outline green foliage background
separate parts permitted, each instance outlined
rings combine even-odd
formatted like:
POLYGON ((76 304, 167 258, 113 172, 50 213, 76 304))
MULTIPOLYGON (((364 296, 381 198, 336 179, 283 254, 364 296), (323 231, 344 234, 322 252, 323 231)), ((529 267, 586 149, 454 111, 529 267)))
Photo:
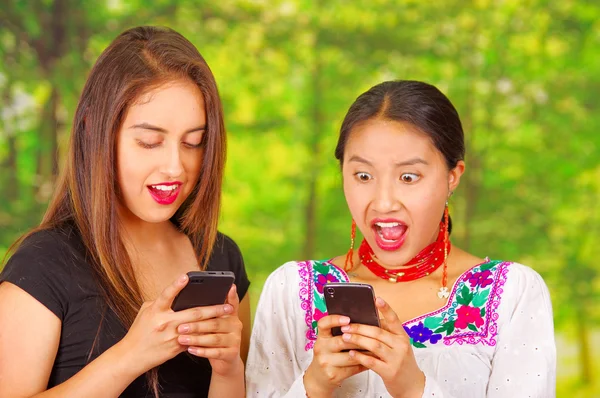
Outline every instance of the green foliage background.
POLYGON ((454 243, 480 256, 519 261, 539 270, 549 285, 553 299, 559 359, 559 396, 587 397, 600 396, 600 279, 596 262, 600 214, 600 111, 600 5, 593 1, 504 0, 448 1, 435 5, 413 0, 228 0, 212 1, 170 0, 144 1, 3 0, 0 9, 0 190, 0 256, 19 235, 38 223, 51 193, 69 131, 78 96, 92 63, 111 40, 125 28, 143 24, 169 25, 190 39, 200 50, 215 73, 224 103, 229 136, 229 147, 221 230, 232 236, 242 248, 253 283, 251 293, 255 304, 266 276, 287 260, 330 257, 347 251, 350 221, 333 152, 341 119, 356 96, 381 80, 400 78, 424 80, 441 88, 459 109, 467 136, 467 173, 451 204, 455 224, 454 243))

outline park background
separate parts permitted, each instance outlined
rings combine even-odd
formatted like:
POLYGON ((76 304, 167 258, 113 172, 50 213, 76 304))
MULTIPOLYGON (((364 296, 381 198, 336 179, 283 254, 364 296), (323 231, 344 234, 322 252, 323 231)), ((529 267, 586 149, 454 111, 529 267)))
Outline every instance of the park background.
POLYGON ((321 259, 344 253, 349 245, 350 218, 341 189, 341 177, 333 153, 341 121, 348 107, 359 94, 380 81, 392 79, 415 79, 431 82, 448 95, 460 112, 467 138, 467 172, 450 206, 455 224, 454 243, 479 256, 517 261, 534 267, 546 280, 553 299, 558 351, 558 397, 600 397, 600 280, 597 261, 600 226, 600 10, 599 2, 563 0, 444 1, 437 4, 405 0, 294 0, 146 1, 1 0, 0 9, 0 257, 20 234, 40 222, 62 161, 78 97, 93 62, 110 41, 124 29, 142 24, 165 25, 178 30, 198 47, 215 74, 224 104, 229 143, 220 229, 235 239, 242 249, 252 282, 251 295, 254 308, 266 276, 286 260, 321 259))

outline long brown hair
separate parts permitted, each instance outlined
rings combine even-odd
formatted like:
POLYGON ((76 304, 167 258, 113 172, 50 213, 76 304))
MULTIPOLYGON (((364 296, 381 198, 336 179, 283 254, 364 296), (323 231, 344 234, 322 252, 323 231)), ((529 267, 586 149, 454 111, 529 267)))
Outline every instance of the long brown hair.
MULTIPOLYGON (((66 165, 60 174, 54 195, 39 227, 27 235, 40 230, 60 227, 68 222, 74 223, 80 233, 103 293, 110 307, 127 328, 131 326, 144 300, 135 277, 132 265, 121 236, 117 208, 119 193, 117 178, 116 138, 128 108, 143 94, 170 81, 185 79, 197 84, 204 98, 207 121, 200 178, 187 199, 178 210, 172 220, 189 238, 196 249, 200 268, 205 268, 217 236, 217 225, 220 208, 222 179, 225 161, 226 142, 222 106, 213 74, 204 59, 192 43, 171 29, 145 26, 130 29, 119 35, 100 56, 91 71, 84 87, 76 110, 66 165)), ((159 389, 157 368, 148 372, 148 381, 156 397, 159 389)))

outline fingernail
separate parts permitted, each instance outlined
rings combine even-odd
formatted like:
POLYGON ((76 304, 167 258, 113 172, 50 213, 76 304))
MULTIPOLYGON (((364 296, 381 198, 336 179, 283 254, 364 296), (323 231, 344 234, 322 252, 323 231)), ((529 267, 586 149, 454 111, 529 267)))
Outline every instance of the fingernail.
POLYGON ((356 354, 354 350, 350 350, 349 353, 350 357, 355 357, 356 354))
POLYGON ((189 347, 188 350, 189 353, 194 355, 198 355, 198 349, 193 347, 189 347))
POLYGON ((350 331, 350 326, 348 325, 344 326, 342 326, 341 329, 343 332, 347 332, 350 331))
POLYGON ((385 302, 382 298, 378 297, 376 299, 376 304, 381 307, 385 306, 385 302))
POLYGON ((340 323, 346 325, 350 323, 350 318, 345 316, 341 316, 343 317, 340 317, 340 323))
POLYGON ((190 331, 190 327, 187 325, 181 325, 179 328, 180 333, 188 333, 190 331))
POLYGON ((227 304, 225 305, 224 305, 223 309, 225 313, 232 313, 233 311, 233 307, 231 305, 227 304))
POLYGON ((190 337, 185 336, 181 336, 180 335, 179 340, 181 344, 187 344, 191 342, 190 337))
POLYGON ((185 274, 181 276, 179 280, 180 280, 181 283, 183 283, 187 281, 187 274, 185 274))
POLYGON ((349 334, 343 334, 343 336, 342 336, 344 341, 348 341, 346 342, 350 341, 351 337, 351 335, 349 334))

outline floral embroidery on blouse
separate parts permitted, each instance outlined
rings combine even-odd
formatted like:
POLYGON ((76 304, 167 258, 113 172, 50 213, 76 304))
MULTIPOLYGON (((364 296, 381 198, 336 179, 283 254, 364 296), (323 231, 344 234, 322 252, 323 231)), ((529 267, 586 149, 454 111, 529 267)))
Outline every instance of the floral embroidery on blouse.
MULTIPOLYGON (((498 316, 497 312, 510 263, 489 260, 474 267, 457 279, 446 305, 440 309, 404 323, 404 327, 413 346, 417 348, 424 348, 441 343, 445 345, 460 344, 481 344, 495 346, 498 329, 497 324, 498 316)), ((313 348, 318 333, 317 328, 317 321, 327 314, 323 291, 324 285, 329 282, 350 282, 346 273, 328 261, 308 261, 299 263, 301 308, 305 311, 306 333, 307 343, 305 347, 307 351, 313 348)))
POLYGON ((318 333, 317 326, 318 321, 323 317, 327 315, 327 309, 324 300, 324 287, 326 283, 333 282, 349 282, 348 275, 328 260, 326 261, 307 261, 298 263, 300 279, 300 297, 301 307, 305 312, 305 320, 307 327, 306 337, 307 341, 305 348, 306 351, 312 349, 318 333))
POLYGON ((485 345, 494 346, 496 342, 498 316, 497 311, 510 263, 498 261, 487 261, 484 263, 476 266, 461 276, 456 282, 446 306, 441 309, 405 323, 404 327, 410 338, 411 344, 417 348, 424 348, 437 344, 441 341, 446 345, 457 344, 476 344, 481 343, 485 345))

